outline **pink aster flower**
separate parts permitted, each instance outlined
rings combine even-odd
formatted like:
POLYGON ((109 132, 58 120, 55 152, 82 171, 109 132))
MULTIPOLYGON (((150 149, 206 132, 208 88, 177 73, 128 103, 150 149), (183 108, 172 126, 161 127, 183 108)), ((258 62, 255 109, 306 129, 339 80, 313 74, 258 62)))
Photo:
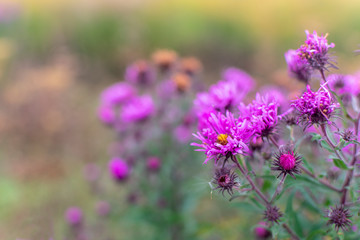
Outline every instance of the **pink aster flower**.
POLYGON ((130 172, 130 168, 126 162, 125 160, 118 158, 113 158, 109 163, 109 170, 112 176, 115 180, 122 181, 126 179, 129 176, 130 172))
POLYGON ((148 169, 151 171, 155 171, 159 170, 161 166, 161 162, 159 158, 155 157, 149 157, 147 160, 146 164, 148 169))
POLYGON ((195 113, 193 111, 189 111, 183 118, 181 124, 174 129, 173 134, 176 140, 180 142, 181 143, 186 143, 190 141, 192 136, 192 132, 196 122, 197 121, 195 113))
POLYGON ((159 96, 162 100, 166 101, 172 98, 176 92, 176 86, 174 82, 175 81, 169 80, 165 80, 158 84, 157 84, 156 88, 157 96, 159 96))
POLYGON ((306 59, 305 59, 301 57, 300 56, 297 51, 291 49, 285 53, 285 59, 288 66, 288 71, 290 76, 299 80, 300 81, 304 82, 307 84, 309 81, 311 76, 312 70, 309 65, 306 59))
POLYGON ((290 106, 289 101, 287 95, 281 88, 274 86, 264 86, 259 90, 260 95, 264 96, 268 95, 270 96, 274 99, 276 99, 276 101, 279 105, 280 112, 284 112, 285 110, 289 109, 290 106))
POLYGON ((334 114, 335 109, 339 107, 339 104, 335 102, 330 93, 325 89, 320 88, 317 92, 313 92, 310 87, 310 85, 307 86, 307 91, 303 93, 301 97, 297 99, 292 102, 291 106, 295 108, 298 116, 298 121, 305 125, 306 127, 310 126, 314 124, 322 124, 327 122, 330 123, 330 117, 334 114))
POLYGON ((330 88, 330 89, 334 91, 338 94, 341 95, 352 94, 356 95, 358 94, 354 94, 359 92, 359 85, 356 78, 355 77, 351 75, 336 74, 332 74, 328 76, 327 77, 328 84, 330 88))
POLYGON ((145 61, 140 60, 127 67, 125 74, 125 80, 126 80, 134 84, 141 85, 148 85, 154 82, 156 78, 155 77, 155 72, 153 68, 145 61))
POLYGON ((207 120, 209 126, 205 128, 200 132, 197 132, 197 134, 192 134, 202 142, 200 143, 193 143, 190 145, 200 147, 196 150, 205 152, 207 157, 204 163, 206 163, 211 159, 215 159, 215 164, 221 157, 225 157, 226 159, 232 155, 243 154, 247 154, 249 150, 246 144, 249 140, 252 134, 248 127, 248 122, 245 120, 234 118, 233 114, 227 111, 226 115, 219 113, 216 115, 212 112, 207 120))
POLYGON ((152 97, 149 95, 143 95, 145 96, 135 97, 133 98, 123 106, 121 116, 123 122, 135 122, 147 119, 150 116, 154 113, 155 109, 154 103, 152 97))
POLYGON ((336 66, 331 63, 330 62, 330 58, 328 53, 329 49, 334 48, 336 44, 332 43, 328 44, 327 37, 327 33, 324 37, 324 35, 318 36, 315 30, 311 35, 307 29, 305 32, 307 36, 307 38, 305 42, 297 51, 300 57, 303 59, 307 60, 308 63, 311 68, 315 69, 322 70, 326 69, 327 65, 331 65, 329 66, 336 68, 336 66))
POLYGON ((209 92, 205 92, 197 94, 196 100, 194 101, 195 107, 201 111, 209 111, 213 110, 220 111, 224 113, 228 110, 232 110, 234 106, 235 106, 241 102, 245 95, 244 92, 238 91, 238 84, 232 80, 231 82, 225 81, 219 81, 218 83, 210 87, 209 92))
POLYGON ((262 240, 269 239, 272 235, 270 231, 268 229, 266 222, 265 222, 262 221, 257 224, 258 225, 254 230, 255 236, 257 240, 262 240))
POLYGON ((127 83, 123 82, 119 83, 117 83, 105 89, 101 94, 101 103, 102 105, 113 106, 111 105, 121 104, 127 101, 131 98, 136 94, 136 90, 132 86, 127 83))
POLYGON ((228 68, 223 74, 223 80, 211 86, 208 92, 197 93, 197 97, 194 102, 196 108, 200 112, 209 112, 213 110, 218 111, 225 113, 227 110, 231 110, 241 102, 249 91, 253 88, 255 84, 253 79, 247 74, 239 69, 235 68, 228 68))
POLYGON ((116 115, 115 110, 113 107, 113 106, 107 104, 107 105, 104 104, 100 106, 98 110, 98 117, 102 123, 103 123, 107 125, 113 125, 116 119, 116 115))
POLYGON ((239 69, 234 67, 230 67, 225 70, 222 75, 224 80, 229 82, 233 82, 237 84, 237 90, 241 90, 241 92, 247 93, 252 90, 253 90, 255 86, 255 82, 253 78, 250 75, 243 71, 239 69))
POLYGON ((274 133, 276 127, 278 122, 278 117, 277 113, 279 104, 274 98, 268 95, 262 96, 258 93, 255 100, 250 104, 246 106, 242 103, 240 104, 239 108, 241 116, 249 121, 250 125, 253 130, 255 135, 262 137, 267 137, 274 133))
POLYGON ((81 209, 77 207, 71 207, 67 209, 65 214, 65 218, 68 224, 72 226, 76 226, 80 224, 81 224, 83 218, 83 214, 81 209))

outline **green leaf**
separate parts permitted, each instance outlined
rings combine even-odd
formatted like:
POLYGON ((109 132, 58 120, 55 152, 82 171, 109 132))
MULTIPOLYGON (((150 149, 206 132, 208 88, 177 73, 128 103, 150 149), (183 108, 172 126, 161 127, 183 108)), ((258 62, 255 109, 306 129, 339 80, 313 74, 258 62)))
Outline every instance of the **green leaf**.
POLYGON ((303 157, 302 159, 303 163, 310 172, 314 174, 314 171, 311 164, 309 164, 307 160, 303 157))
POLYGON ((287 200, 286 208, 285 213, 287 213, 291 214, 293 211, 292 203, 293 201, 294 196, 296 192, 294 189, 290 195, 287 200))
MULTIPOLYGON (((334 92, 330 90, 330 91, 336 98, 340 105, 343 112, 343 116, 344 116, 348 119, 352 121, 354 121, 354 119, 352 119, 347 110, 340 96, 339 96, 334 92)), ((343 124, 346 129, 347 127, 347 122, 344 118, 343 120, 343 124)))
POLYGON ((230 202, 237 198, 244 198, 247 196, 243 195, 232 195, 232 196, 229 200, 230 202))
POLYGON ((314 202, 314 201, 307 191, 306 191, 303 189, 299 189, 300 193, 301 192, 304 199, 304 204, 308 209, 313 211, 317 213, 321 213, 321 208, 318 207, 316 202, 314 202))
POLYGON ((319 134, 315 133, 311 133, 312 136, 311 141, 318 141, 322 139, 322 136, 319 134))
POLYGON ((294 148, 295 150, 299 150, 298 149, 300 145, 300 144, 309 136, 305 134, 297 141, 296 142, 294 148))
POLYGON ((316 229, 312 231, 311 231, 307 237, 306 240, 311 240, 318 239, 320 238, 316 238, 314 237, 321 236, 325 236, 323 235, 327 232, 323 229, 316 229))
POLYGON ((295 189, 290 195, 287 200, 286 208, 285 212, 289 217, 289 223, 290 225, 295 231, 299 236, 303 236, 303 231, 302 227, 301 222, 299 219, 298 213, 296 213, 293 209, 293 201, 296 191, 295 189))
POLYGON ((325 140, 321 140, 320 142, 320 146, 324 148, 330 152, 333 152, 332 148, 331 148, 327 142, 325 140))
POLYGON ((333 158, 334 165, 339 168, 345 170, 349 170, 348 166, 340 159, 336 158, 333 158))
POLYGON ((343 139, 340 139, 340 143, 338 145, 335 149, 338 150, 340 150, 345 147, 345 144, 349 143, 347 142, 343 139))

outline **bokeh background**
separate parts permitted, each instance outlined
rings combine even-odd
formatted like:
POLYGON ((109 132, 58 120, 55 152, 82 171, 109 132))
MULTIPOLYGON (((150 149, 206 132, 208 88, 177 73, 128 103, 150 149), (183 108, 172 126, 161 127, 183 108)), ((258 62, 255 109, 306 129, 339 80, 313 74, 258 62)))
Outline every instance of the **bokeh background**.
MULTIPOLYGON (((63 215, 66 208, 74 204, 81 205, 86 213, 92 211, 94 202, 83 174, 83 167, 88 163, 97 163, 106 171, 109 158, 108 147, 114 135, 100 124, 96 115, 100 92, 107 86, 122 79, 126 65, 139 58, 146 58, 155 50, 161 48, 173 49, 183 56, 197 56, 204 64, 203 78, 207 85, 218 80, 224 67, 233 66, 241 68, 248 72, 261 84, 294 84, 293 80, 288 77, 283 54, 290 48, 297 48, 305 38, 305 29, 329 34, 328 41, 336 43, 335 52, 340 72, 352 73, 360 70, 360 58, 353 53, 360 45, 360 2, 356 0, 339 1, 285 0, 268 1, 258 0, 249 1, 241 0, 75 0, 52 1, 46 0, 28 0, 8 1, 0 0, 0 239, 60 239, 66 228, 63 215)), ((202 184, 204 191, 202 203, 194 215, 199 224, 198 236, 202 239, 238 239, 249 234, 249 228, 238 228, 239 224, 247 227, 247 219, 240 217, 242 210, 235 212, 227 201, 219 197, 211 197, 207 182, 205 178, 197 184, 202 184)), ((107 229, 121 239, 137 229, 113 223, 107 229)), ((114 187, 114 194, 121 197, 122 190, 114 187)))

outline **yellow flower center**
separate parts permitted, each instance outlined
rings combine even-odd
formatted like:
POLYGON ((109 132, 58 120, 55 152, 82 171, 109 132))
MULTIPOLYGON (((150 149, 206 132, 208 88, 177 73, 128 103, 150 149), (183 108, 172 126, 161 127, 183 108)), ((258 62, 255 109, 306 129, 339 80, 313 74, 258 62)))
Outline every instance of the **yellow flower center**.
POLYGON ((226 134, 219 134, 217 137, 217 143, 221 144, 222 145, 226 145, 228 142, 227 137, 228 139, 228 135, 226 134))

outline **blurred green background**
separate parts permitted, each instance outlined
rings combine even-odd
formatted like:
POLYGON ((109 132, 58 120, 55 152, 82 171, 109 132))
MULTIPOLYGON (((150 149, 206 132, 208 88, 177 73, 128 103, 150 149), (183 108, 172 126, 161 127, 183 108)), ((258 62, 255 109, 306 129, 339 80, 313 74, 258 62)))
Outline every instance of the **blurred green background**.
MULTIPOLYGON (((65 228, 63 221, 64 210, 70 205, 80 205, 87 211, 91 211, 94 201, 83 177, 83 166, 90 162, 97 162, 105 171, 109 157, 107 151, 113 135, 98 122, 96 115, 99 94, 103 88, 114 82, 122 80, 125 66, 138 58, 145 58, 158 48, 172 48, 183 56, 195 55, 204 63, 204 80, 209 84, 218 80, 221 70, 228 66, 236 66, 249 72, 260 84, 292 82, 287 76, 283 54, 290 48, 297 48, 305 38, 304 29, 329 34, 328 41, 336 43, 335 52, 340 72, 354 72, 360 70, 360 59, 354 53, 360 43, 360 2, 355 0, 342 1, 282 0, 271 1, 255 0, 135 0, 131 1, 107 0, 66 0, 60 1, 38 0, 0 1, 0 212, 0 239, 47 239, 52 236, 60 236, 65 228)), ((207 182, 210 178, 198 181, 205 193, 201 207, 195 212, 201 225, 199 236, 205 239, 238 239, 241 230, 238 225, 252 226, 230 209, 234 204, 215 196, 211 200, 207 182), (218 228, 214 229, 212 224, 216 224, 218 228)), ((124 227, 115 225, 110 228, 123 233, 124 227)), ((121 191, 114 187, 114 192, 121 198, 121 191)), ((204 171, 208 171, 210 167, 204 167, 204 171)))

